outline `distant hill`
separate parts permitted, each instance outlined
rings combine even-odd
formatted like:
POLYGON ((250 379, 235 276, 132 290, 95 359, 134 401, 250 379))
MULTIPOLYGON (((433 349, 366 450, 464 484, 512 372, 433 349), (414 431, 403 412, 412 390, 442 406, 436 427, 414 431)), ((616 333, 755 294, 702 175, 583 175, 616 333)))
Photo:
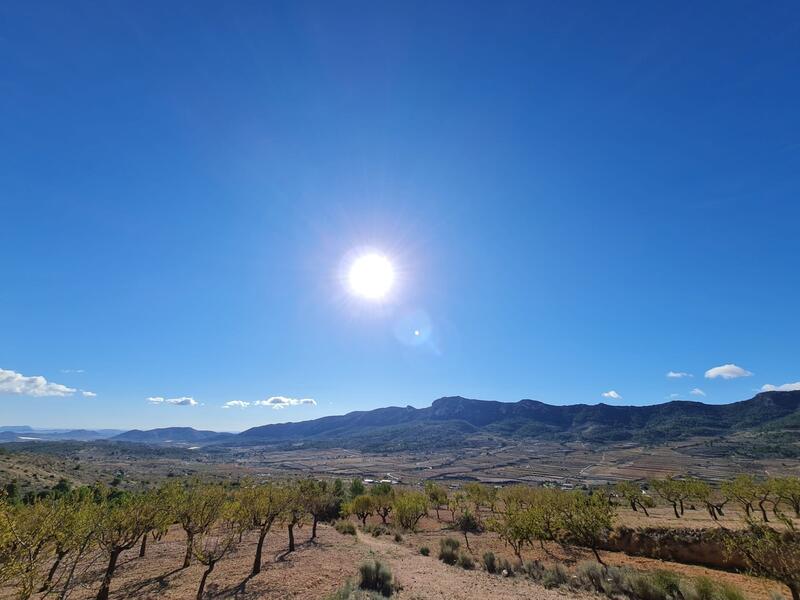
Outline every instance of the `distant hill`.
POLYGON ((789 392, 763 392, 748 400, 724 405, 712 405, 699 402, 676 401, 650 406, 613 406, 605 404, 555 406, 532 400, 510 403, 451 397, 440 398, 427 408, 393 407, 362 411, 301 422, 265 425, 249 429, 224 442, 269 444, 299 442, 378 450, 448 446, 466 443, 470 439, 489 436, 505 439, 536 439, 578 440, 601 443, 628 441, 652 444, 698 436, 721 436, 743 431, 775 427, 794 429, 800 424, 800 391, 789 392))
POLYGON ((49 429, 39 429, 28 426, 0 426, 0 442, 33 441, 50 441, 59 440, 92 441, 106 439, 121 433, 121 430, 110 430, 106 429, 98 430, 76 429, 77 430, 49 429))
POLYGON ((205 430, 197 430, 190 427, 169 427, 149 430, 133 430, 122 433, 111 438, 112 441, 119 441, 162 444, 169 443, 199 443, 220 442, 234 436, 234 434, 228 433, 222 433, 205 430))

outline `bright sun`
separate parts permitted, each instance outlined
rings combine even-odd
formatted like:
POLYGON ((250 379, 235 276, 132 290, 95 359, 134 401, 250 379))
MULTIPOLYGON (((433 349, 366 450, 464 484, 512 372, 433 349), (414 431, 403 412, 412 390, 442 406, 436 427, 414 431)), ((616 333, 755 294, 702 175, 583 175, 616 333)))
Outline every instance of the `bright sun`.
POLYGON ((348 274, 348 280, 351 291, 355 294, 365 298, 375 300, 383 298, 390 290, 394 282, 394 270, 392 264, 385 256, 375 253, 369 253, 355 259, 350 267, 348 274))

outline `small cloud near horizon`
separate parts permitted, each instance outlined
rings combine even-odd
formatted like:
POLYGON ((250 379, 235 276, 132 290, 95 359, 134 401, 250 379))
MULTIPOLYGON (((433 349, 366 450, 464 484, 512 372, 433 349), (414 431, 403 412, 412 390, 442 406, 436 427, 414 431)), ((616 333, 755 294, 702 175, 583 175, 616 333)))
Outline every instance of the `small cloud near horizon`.
POLYGON ((706 397, 706 393, 702 390, 700 388, 694 387, 690 392, 691 395, 706 397))
POLYGON ((792 383, 787 383, 776 386, 771 384, 766 384, 762 386, 760 391, 764 392, 771 391, 800 391, 800 381, 792 383))
POLYGON ((602 397, 615 400, 621 400, 622 396, 616 391, 612 389, 612 390, 607 391, 602 393, 602 397))
POLYGON ((748 377, 753 375, 753 373, 745 369, 734 364, 725 364, 710 369, 705 372, 705 378, 710 379, 714 379, 719 378, 727 380, 743 377, 748 377))
POLYGON ((64 385, 48 381, 44 376, 26 376, 12 370, 0 369, 0 394, 9 394, 36 397, 65 397, 74 395, 78 390, 64 385))
POLYGON ((253 405, 258 406, 268 406, 277 410, 290 406, 303 405, 309 405, 316 406, 317 402, 313 399, 309 398, 295 398, 280 396, 274 396, 266 399, 254 402, 253 405))
POLYGON ((96 397, 97 395, 96 393, 89 391, 85 390, 81 390, 81 392, 82 396, 87 397, 96 397))
POLYGON ((244 409, 253 406, 261 406, 270 407, 276 410, 282 409, 289 406, 306 405, 316 406, 317 402, 313 399, 309 398, 293 398, 281 396, 273 396, 263 400, 251 401, 234 400, 226 402, 222 407, 226 409, 231 408, 237 408, 244 409))
POLYGON ((246 408, 251 404, 247 401, 236 400, 232 400, 225 403, 222 407, 226 409, 231 408, 238 408, 242 409, 246 408))
POLYGON ((149 397, 146 399, 150 404, 159 405, 189 406, 197 406, 199 403, 192 397, 185 396, 183 397, 172 398, 156 397, 149 397))
POLYGON ((679 371, 669 371, 665 374, 667 378, 678 379, 682 378, 693 377, 694 376, 690 373, 679 371))

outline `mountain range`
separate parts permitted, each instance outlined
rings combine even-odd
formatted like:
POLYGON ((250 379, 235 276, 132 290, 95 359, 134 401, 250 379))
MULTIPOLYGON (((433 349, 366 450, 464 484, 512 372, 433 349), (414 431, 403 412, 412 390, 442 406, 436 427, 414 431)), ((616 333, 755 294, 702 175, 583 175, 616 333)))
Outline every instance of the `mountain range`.
POLYGON ((655 444, 701 436, 718 437, 744 432, 787 431, 800 435, 800 391, 763 392, 748 400, 728 404, 716 405, 687 401, 674 401, 650 406, 574 405, 556 406, 532 400, 523 400, 513 403, 469 399, 457 396, 440 398, 427 408, 388 407, 305 421, 258 426, 237 434, 173 427, 148 430, 133 430, 122 433, 85 431, 41 433, 22 426, 19 432, 2 431, 0 441, 11 441, 10 437, 50 439, 108 440, 154 444, 185 444, 229 446, 271 445, 276 446, 334 446, 372 451, 385 451, 457 446, 482 441, 546 440, 567 441, 576 440, 597 443, 625 442, 655 444))

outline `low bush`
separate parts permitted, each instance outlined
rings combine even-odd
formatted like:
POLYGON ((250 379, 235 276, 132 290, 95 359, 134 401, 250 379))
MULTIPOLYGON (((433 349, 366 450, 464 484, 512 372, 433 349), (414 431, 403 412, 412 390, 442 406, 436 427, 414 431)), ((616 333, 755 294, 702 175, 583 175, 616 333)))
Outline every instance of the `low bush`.
POLYGON ((452 538, 448 537, 440 540, 440 544, 439 559, 449 565, 454 565, 458 562, 459 554, 460 542, 452 538))
POLYGON ((462 567, 463 569, 468 570, 473 570, 475 565, 474 566, 474 561, 470 555, 466 553, 462 552, 458 558, 458 565, 462 567))
POLYGON ((356 535, 356 527, 352 522, 348 521, 341 520, 336 522, 334 528, 340 533, 346 535, 356 535))
POLYGON ((362 527, 363 532, 371 534, 374 537, 378 537, 389 533, 389 530, 384 526, 380 524, 367 524, 362 527))
POLYGON ((360 577, 359 587, 364 590, 376 591, 386 597, 391 596, 394 590, 394 583, 392 574, 388 567, 378 560, 367 562, 362 564, 359 569, 360 577))
POLYGON ((510 577, 515 575, 515 570, 511 563, 506 559, 504 558, 499 561, 498 566, 498 572, 506 576, 510 576, 510 577))
POLYGON ((394 537, 394 541, 398 543, 402 542, 404 538, 403 537, 400 533, 395 533, 394 537))
POLYGON ((538 561, 528 561, 523 564, 520 570, 527 576, 536 581, 541 582, 544 577, 544 574, 546 570, 544 566, 538 561))
POLYGON ((545 588, 549 589, 562 586, 569 581, 569 576, 564 567, 560 564, 555 564, 553 567, 545 569, 541 581, 545 588))
POLYGON ((384 596, 381 594, 373 591, 365 590, 361 590, 350 581, 348 581, 344 586, 332 594, 326 597, 326 600, 383 600, 384 596))
POLYGON ((682 590, 686 600, 744 600, 744 595, 731 585, 715 581, 707 577, 698 577, 689 585, 682 590))
POLYGON ((483 554, 482 558, 483 566, 487 572, 493 574, 497 572, 497 561, 495 556, 493 552, 489 551, 483 554))
POLYGON ((419 550, 420 554, 424 556, 429 556, 430 552, 430 551, 429 547, 425 546, 421 546, 419 550))

